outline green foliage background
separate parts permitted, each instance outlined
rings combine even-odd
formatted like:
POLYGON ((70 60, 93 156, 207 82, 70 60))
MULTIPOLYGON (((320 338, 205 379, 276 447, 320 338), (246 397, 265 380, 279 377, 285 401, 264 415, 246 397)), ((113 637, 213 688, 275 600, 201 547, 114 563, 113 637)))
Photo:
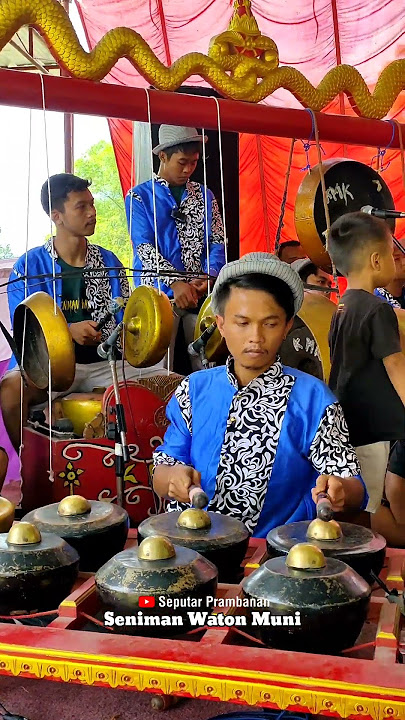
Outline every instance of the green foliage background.
POLYGON ((7 246, 0 246, 0 260, 5 259, 9 259, 15 257, 15 254, 13 253, 11 248, 9 244, 5 245, 7 246))
POLYGON ((94 197, 97 211, 97 223, 95 233, 91 240, 95 243, 114 252, 126 268, 132 268, 132 248, 128 233, 123 196, 112 145, 102 140, 91 147, 82 157, 75 161, 75 175, 92 180, 91 191, 94 197))

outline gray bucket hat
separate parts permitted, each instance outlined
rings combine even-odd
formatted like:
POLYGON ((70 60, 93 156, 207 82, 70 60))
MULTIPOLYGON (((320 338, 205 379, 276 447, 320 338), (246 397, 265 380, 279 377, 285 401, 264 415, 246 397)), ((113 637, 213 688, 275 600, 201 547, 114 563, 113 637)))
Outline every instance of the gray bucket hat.
POLYGON ((240 259, 229 263, 222 268, 216 281, 211 297, 211 306, 214 313, 218 312, 217 299, 220 288, 230 280, 235 279, 246 274, 261 274, 276 277, 286 283, 292 292, 294 300, 294 313, 298 313, 302 305, 304 297, 304 289, 302 281, 297 272, 289 265, 270 253, 262 252, 255 252, 245 255, 240 259))
POLYGON ((159 144, 153 149, 153 153, 157 155, 166 149, 177 145, 181 145, 192 142, 197 142, 206 143, 209 137, 200 135, 195 128, 166 125, 161 125, 159 131, 159 144))
POLYGON ((304 258, 296 260, 292 264, 291 262, 291 266, 298 274, 306 267, 314 264, 310 258, 304 258))

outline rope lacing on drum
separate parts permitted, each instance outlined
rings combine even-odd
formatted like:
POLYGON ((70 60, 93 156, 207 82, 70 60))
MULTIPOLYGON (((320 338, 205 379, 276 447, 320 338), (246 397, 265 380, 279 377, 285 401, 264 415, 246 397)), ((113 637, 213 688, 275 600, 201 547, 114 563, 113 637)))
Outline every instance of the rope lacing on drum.
MULTIPOLYGON (((301 168, 301 172, 311 171, 311 165, 309 155, 311 148, 317 145, 316 136, 317 127, 316 124, 316 120, 313 111, 310 109, 306 108, 306 111, 311 115, 312 126, 311 133, 307 141, 301 140, 306 157, 307 163, 305 167, 301 168)), ((319 147, 324 155, 325 151, 319 143, 319 147)))
POLYGON ((376 168, 377 172, 381 173, 388 169, 391 163, 391 160, 384 164, 384 159, 387 151, 391 146, 393 142, 395 134, 395 120, 386 120, 391 125, 392 129, 392 133, 390 141, 385 148, 377 148, 377 154, 372 157, 370 165, 372 167, 375 160, 376 162, 376 168))

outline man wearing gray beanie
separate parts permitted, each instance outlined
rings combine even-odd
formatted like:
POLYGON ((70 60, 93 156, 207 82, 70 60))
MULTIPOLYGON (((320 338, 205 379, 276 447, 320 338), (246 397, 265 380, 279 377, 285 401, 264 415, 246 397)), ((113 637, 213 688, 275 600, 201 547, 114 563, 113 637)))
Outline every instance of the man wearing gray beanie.
POLYGON ((170 499, 168 511, 187 508, 191 486, 200 485, 209 498, 208 509, 233 516, 242 521, 254 537, 265 537, 272 528, 288 523, 311 519, 316 515, 316 503, 319 493, 327 493, 335 512, 365 508, 368 498, 354 450, 349 443, 347 427, 340 405, 325 384, 312 376, 282 365, 278 352, 303 302, 303 284, 297 273, 287 264, 267 253, 252 253, 225 266, 219 274, 211 299, 219 331, 226 341, 230 355, 226 365, 194 373, 180 384, 167 408, 167 417, 170 422, 163 444, 154 455, 154 488, 159 495, 170 499))

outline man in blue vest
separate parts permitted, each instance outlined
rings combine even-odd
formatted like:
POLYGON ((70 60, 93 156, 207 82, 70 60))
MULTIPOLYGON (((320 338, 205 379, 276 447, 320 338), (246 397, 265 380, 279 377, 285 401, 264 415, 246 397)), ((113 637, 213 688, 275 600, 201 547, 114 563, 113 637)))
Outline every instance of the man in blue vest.
POLYGON ((163 444, 154 454, 154 488, 159 495, 169 498, 168 511, 186 508, 191 485, 200 485, 209 498, 208 509, 233 516, 242 521, 254 536, 263 537, 277 525, 314 518, 316 510, 315 502, 319 492, 328 492, 334 511, 364 508, 368 499, 355 453, 349 442, 347 426, 340 405, 326 385, 310 375, 282 365, 278 352, 303 302, 303 285, 298 275, 290 266, 267 253, 251 253, 225 266, 219 274, 211 299, 219 330, 226 341, 230 354, 227 365, 194 373, 181 382, 167 408, 167 417, 170 422, 163 444))
MULTIPOLYGON (((70 174, 59 174, 51 177, 43 186, 41 192, 41 201, 44 211, 51 217, 56 229, 55 236, 43 245, 30 250, 17 261, 10 275, 8 289, 9 310, 12 324, 16 307, 26 297, 41 290, 55 298, 69 325, 75 348, 76 368, 74 384, 65 394, 73 392, 91 392, 94 387, 112 385, 111 372, 108 362, 99 358, 96 347, 108 337, 122 319, 123 312, 120 308, 99 331, 97 326, 110 312, 116 299, 127 300, 130 294, 128 281, 122 264, 112 252, 87 241, 87 237, 94 235, 96 224, 96 211, 89 181, 70 174)), ((4 378, 0 387, 0 401, 5 425, 12 443, 17 450, 20 443, 20 412, 21 374, 16 368, 16 360, 12 357, 9 371, 4 378)), ((29 407, 45 402, 47 394, 28 384, 23 393, 23 421, 27 416, 29 407)), ((139 377, 141 372, 125 363, 126 378, 139 377)), ((152 368, 142 372, 143 376, 158 374, 159 370, 152 368)), ((118 365, 119 380, 123 372, 118 365)))
MULTIPOLYGON (((187 345, 193 340, 198 309, 208 290, 208 276, 215 279, 225 262, 224 235, 218 204, 212 192, 199 183, 190 180, 200 156, 202 143, 208 140, 192 128, 161 125, 159 132, 159 145, 152 150, 160 159, 159 173, 152 179, 137 186, 128 193, 126 200, 126 212, 134 253, 134 285, 147 284, 161 288, 175 304, 175 322, 169 361, 171 369, 176 335, 181 319, 187 345), (157 279, 158 271, 161 279, 159 284, 157 279)), ((199 359, 192 359, 192 369, 200 369, 199 359)))

